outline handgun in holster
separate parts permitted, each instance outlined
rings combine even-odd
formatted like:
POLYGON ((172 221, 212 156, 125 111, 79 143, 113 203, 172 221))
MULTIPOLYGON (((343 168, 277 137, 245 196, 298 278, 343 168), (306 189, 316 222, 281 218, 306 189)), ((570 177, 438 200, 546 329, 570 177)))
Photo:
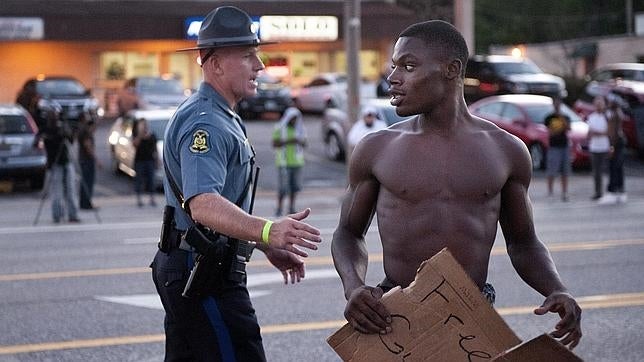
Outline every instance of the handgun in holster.
POLYGON ((193 225, 187 229, 182 237, 184 241, 195 249, 198 254, 182 295, 188 298, 202 296, 216 291, 222 286, 225 276, 225 272, 229 270, 232 258, 232 253, 228 243, 227 238, 200 225, 193 225))

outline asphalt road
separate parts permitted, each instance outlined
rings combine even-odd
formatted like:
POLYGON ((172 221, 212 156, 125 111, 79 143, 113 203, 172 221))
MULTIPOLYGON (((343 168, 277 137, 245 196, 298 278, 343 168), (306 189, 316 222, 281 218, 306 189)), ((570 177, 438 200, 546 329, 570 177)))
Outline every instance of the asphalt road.
MULTIPOLYGON (((41 199, 41 194, 22 190, 0 196, 0 361, 161 361, 163 357, 163 314, 151 280, 148 266, 155 252, 162 207, 136 207, 130 179, 113 175, 106 169, 99 172, 96 203, 101 208, 96 212, 83 211, 81 224, 52 225, 48 199, 41 199), (38 225, 32 226, 40 202, 44 205, 38 225)), ((589 172, 576 172, 571 181, 571 201, 566 203, 546 197, 544 177, 538 172, 530 189, 538 235, 549 247, 563 278, 584 309, 583 320, 584 336, 576 354, 588 361, 640 361, 644 350, 644 277, 644 163, 629 158, 627 173, 628 204, 598 205, 590 201, 592 182, 589 172)), ((249 288, 263 331, 265 348, 270 361, 339 361, 324 340, 342 325, 344 302, 340 282, 333 268, 329 250, 332 233, 337 224, 339 204, 346 178, 344 164, 327 161, 322 156, 316 117, 307 116, 306 125, 311 140, 305 172, 305 190, 298 200, 298 205, 312 208, 311 223, 322 230, 324 241, 308 260, 307 277, 300 285, 280 284, 280 275, 266 263, 260 252, 255 254, 249 268, 249 288)), ((531 310, 542 302, 542 298, 517 277, 503 248, 503 237, 499 231, 490 266, 489 280, 498 290, 496 309, 522 339, 529 339, 550 330, 557 320, 554 316, 533 316, 531 310)), ((273 214, 275 174, 270 149, 271 121, 249 122, 249 134, 258 152, 263 174, 255 212, 268 218, 273 214)), ((372 225, 368 237, 368 249, 372 259, 367 280, 375 284, 382 278, 382 265, 376 225, 372 225)), ((105 141, 107 125, 102 125, 97 136, 104 165, 110 165, 105 141)))

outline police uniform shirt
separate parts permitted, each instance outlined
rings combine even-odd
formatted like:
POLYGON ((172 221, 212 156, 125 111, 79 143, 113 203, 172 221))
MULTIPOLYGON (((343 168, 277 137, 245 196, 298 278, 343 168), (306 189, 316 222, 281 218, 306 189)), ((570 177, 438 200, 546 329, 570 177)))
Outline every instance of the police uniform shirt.
MULTIPOLYGON (((194 196, 204 193, 213 193, 221 195, 235 204, 245 189, 250 174, 253 151, 241 125, 241 119, 228 105, 222 96, 217 93, 210 85, 204 82, 200 86, 198 92, 194 94, 177 109, 166 130, 164 148, 164 161, 187 202, 194 196)), ((181 230, 186 230, 191 224, 188 217, 179 205, 166 177, 164 181, 165 194, 167 204, 175 207, 175 215, 176 227, 181 230)), ((247 212, 250 200, 247 194, 241 207, 247 212)))

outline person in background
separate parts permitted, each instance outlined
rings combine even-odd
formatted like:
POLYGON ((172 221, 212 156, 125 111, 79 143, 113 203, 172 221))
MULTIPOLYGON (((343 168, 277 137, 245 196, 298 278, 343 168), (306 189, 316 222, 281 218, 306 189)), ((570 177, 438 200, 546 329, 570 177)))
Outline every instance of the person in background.
POLYGON ((80 209, 91 210, 95 208, 92 202, 95 181, 96 167, 101 167, 100 161, 97 159, 95 149, 95 140, 94 136, 96 128, 96 122, 85 115, 81 122, 81 129, 78 135, 78 157, 81 174, 80 193, 79 203, 80 209))
POLYGON ((609 181, 607 189, 608 193, 615 197, 617 202, 627 202, 627 196, 624 187, 624 155, 626 140, 624 135, 622 126, 625 115, 620 105, 620 99, 612 93, 607 96, 607 105, 606 116, 608 124, 608 136, 611 144, 612 152, 609 157, 609 181))
POLYGON ((591 154, 591 161, 594 184, 594 195, 590 198, 597 201, 602 204, 607 203, 612 203, 616 201, 613 195, 603 195, 603 174, 605 165, 605 161, 611 150, 610 140, 608 136, 608 124, 605 113, 606 109, 606 102, 604 96, 596 96, 593 101, 595 109, 587 118, 588 128, 588 147, 591 154))
POLYGON ((549 136, 549 146, 547 156, 547 178, 548 196, 553 196, 553 189, 554 179, 557 174, 561 174, 562 201, 568 201, 568 177, 571 172, 570 149, 567 133, 570 129, 570 118, 561 113, 561 100, 558 96, 553 99, 554 112, 548 115, 545 119, 544 124, 548 128, 549 136))
POLYGON ((143 207, 142 193, 145 189, 149 195, 149 204, 152 206, 157 206, 154 198, 155 186, 154 178, 155 170, 158 164, 157 138, 149 129, 148 123, 146 119, 142 118, 136 121, 136 134, 134 137, 133 144, 136 150, 134 165, 136 174, 135 179, 135 188, 137 203, 139 207, 143 207))
POLYGON ((275 127, 272 137, 273 141, 273 146, 276 151, 276 166, 278 169, 278 189, 276 215, 281 217, 283 200, 288 193, 289 199, 289 214, 295 213, 295 203, 296 195, 301 189, 301 171, 305 163, 304 156, 304 149, 307 143, 305 130, 301 113, 297 108, 289 107, 285 111, 279 122, 275 127))
POLYGON ((354 148, 364 136, 372 132, 387 128, 387 124, 379 118, 377 110, 374 107, 368 106, 363 108, 361 119, 357 120, 351 128, 347 136, 347 142, 350 148, 354 148))
POLYGON ((48 183, 49 192, 51 192, 53 222, 59 224, 65 213, 67 213, 68 221, 72 223, 79 222, 76 196, 77 194, 76 188, 77 184, 75 168, 72 151, 73 131, 67 122, 62 121, 62 107, 58 104, 53 104, 39 112, 43 126, 38 130, 44 142, 47 158, 48 176, 50 180, 48 183))

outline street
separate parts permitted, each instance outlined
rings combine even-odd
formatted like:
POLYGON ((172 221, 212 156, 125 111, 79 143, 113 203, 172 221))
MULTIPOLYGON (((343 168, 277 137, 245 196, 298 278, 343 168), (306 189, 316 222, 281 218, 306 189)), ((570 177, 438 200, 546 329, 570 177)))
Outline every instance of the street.
MULTIPOLYGON (((80 224, 52 224, 49 200, 40 193, 18 188, 12 193, 0 194, 0 346, 0 361, 162 361, 164 356, 163 311, 151 279, 149 265, 154 255, 161 222, 162 206, 137 208, 131 179, 109 171, 110 157, 107 142, 109 123, 103 122, 96 134, 97 150, 104 168, 98 171, 95 201, 98 211, 82 211, 80 224), (42 209, 37 225, 33 225, 40 205, 42 209)), ((640 361, 644 350, 644 222, 644 162, 630 156, 626 168, 626 187, 629 199, 626 204, 598 205, 591 201, 592 177, 588 171, 576 171, 570 182, 570 202, 547 197, 544 172, 536 172, 530 190, 537 233, 550 250, 564 281, 583 309, 582 324, 584 335, 575 352, 586 361, 640 361)), ((249 289, 262 329, 268 361, 339 361, 325 340, 343 324, 344 295, 331 259, 330 242, 338 220, 340 202, 346 182, 346 165, 325 159, 319 132, 319 116, 306 115, 305 122, 309 138, 304 175, 304 189, 297 201, 298 208, 309 207, 313 210, 307 221, 322 231, 323 242, 318 251, 309 253, 306 279, 298 285, 283 285, 280 274, 268 264, 262 253, 256 251, 249 266, 249 289)), ((523 341, 553 330, 557 320, 556 315, 536 316, 532 312, 544 299, 517 277, 504 248, 503 234, 499 230, 491 258, 488 280, 497 290, 496 309, 523 341)), ((249 136, 257 152, 261 172, 255 214, 269 218, 274 214, 276 177, 270 139, 274 120, 247 122, 249 136)), ((382 279, 382 256, 375 221, 367 236, 370 261, 367 281, 374 286, 382 279)))

